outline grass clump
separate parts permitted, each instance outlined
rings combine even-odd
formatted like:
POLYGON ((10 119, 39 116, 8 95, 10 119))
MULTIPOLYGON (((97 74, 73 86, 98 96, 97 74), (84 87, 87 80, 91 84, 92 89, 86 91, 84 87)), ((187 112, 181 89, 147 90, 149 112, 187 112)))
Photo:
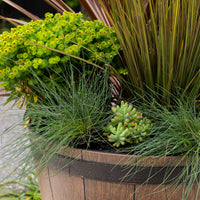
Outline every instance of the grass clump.
POLYGON ((171 104, 172 98, 171 93, 176 97, 177 88, 181 88, 181 93, 180 98, 184 98, 184 96, 188 96, 191 98, 198 98, 200 89, 200 78, 199 74, 200 58, 200 27, 199 12, 200 2, 197 0, 192 1, 182 0, 177 1, 169 0, 168 1, 162 0, 135 1, 129 0, 116 1, 111 0, 109 5, 106 1, 101 0, 101 3, 110 21, 116 32, 117 37, 120 43, 124 56, 124 66, 127 70, 128 74, 125 78, 125 86, 131 95, 134 96, 136 91, 144 97, 148 90, 151 94, 152 100, 155 99, 161 103, 167 105, 171 104))

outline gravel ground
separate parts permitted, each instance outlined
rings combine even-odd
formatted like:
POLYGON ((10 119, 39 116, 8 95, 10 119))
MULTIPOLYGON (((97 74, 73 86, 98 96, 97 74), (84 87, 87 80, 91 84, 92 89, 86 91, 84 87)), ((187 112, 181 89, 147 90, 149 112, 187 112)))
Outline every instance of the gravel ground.
MULTIPOLYGON (((3 107, 3 103, 7 102, 6 101, 7 97, 1 97, 0 95, 0 134, 10 127, 14 124, 21 121, 23 116, 24 110, 20 110, 15 107, 11 109, 12 102, 3 107)), ((19 136, 19 135, 22 131, 22 127, 18 126, 7 132, 7 130, 5 135, 0 136, 0 180, 8 175, 12 167, 17 166, 17 161, 12 163, 11 164, 9 167, 3 168, 2 167, 5 161, 9 159, 9 154, 6 154, 10 151, 3 148, 2 147, 6 144, 7 144, 14 138, 19 136)), ((21 156, 26 156, 24 155, 23 155, 21 156)))

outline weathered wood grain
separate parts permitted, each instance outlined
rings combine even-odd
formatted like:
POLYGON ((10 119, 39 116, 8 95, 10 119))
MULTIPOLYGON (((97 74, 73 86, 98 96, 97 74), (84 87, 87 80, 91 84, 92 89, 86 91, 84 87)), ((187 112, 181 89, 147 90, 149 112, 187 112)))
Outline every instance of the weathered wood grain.
MULTIPOLYGON (((55 160, 51 163, 46 171, 46 177, 39 177, 39 183, 42 195, 42 200, 143 200, 181 200, 183 189, 181 181, 177 186, 173 185, 171 179, 179 175, 184 166, 185 162, 181 157, 164 157, 160 158, 154 157, 148 157, 144 159, 126 155, 105 153, 102 152, 82 150, 78 149, 73 151, 73 153, 68 149, 62 149, 62 150, 55 160), (76 158, 76 160, 68 165, 65 164, 69 161, 69 155, 74 158, 76 158), (169 173, 170 173, 166 183, 161 185, 162 182, 169 173), (130 170, 133 175, 129 176, 124 179, 123 178, 130 170), (169 171, 178 165, 177 169, 172 172, 169 171), (135 166, 135 161, 139 162, 140 166, 135 166), (153 177, 149 180, 149 175, 153 177), (148 178, 148 182, 144 183, 148 178)), ((197 192, 200 192, 197 184, 196 184, 190 194, 189 200, 195 199, 197 192)))

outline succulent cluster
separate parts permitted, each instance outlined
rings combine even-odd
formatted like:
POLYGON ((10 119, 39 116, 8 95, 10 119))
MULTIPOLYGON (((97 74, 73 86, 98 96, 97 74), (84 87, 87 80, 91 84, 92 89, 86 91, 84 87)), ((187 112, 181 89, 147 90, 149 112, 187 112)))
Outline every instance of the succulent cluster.
MULTIPOLYGON (((0 87, 4 87, 8 91, 12 91, 19 92, 21 96, 23 91, 25 91, 33 85, 37 84, 37 80, 33 77, 33 72, 38 75, 41 79, 45 80, 45 77, 53 77, 61 73, 61 66, 67 68, 70 56, 71 55, 86 59, 92 62, 97 62, 101 63, 101 59, 111 64, 112 59, 118 54, 120 47, 117 37, 113 28, 109 28, 104 24, 98 20, 94 21, 84 21, 81 13, 76 13, 64 12, 62 15, 58 13, 54 15, 46 12, 44 20, 32 21, 26 25, 18 26, 15 28, 11 28, 11 32, 4 32, 0 37, 0 87)), ((76 61, 76 65, 80 62, 76 61)))
POLYGON ((137 111, 131 104, 125 103, 122 101, 120 106, 112 107, 112 110, 114 114, 114 116, 108 126, 105 134, 108 138, 109 142, 113 142, 113 146, 119 147, 121 145, 136 143, 143 142, 148 135, 148 131, 151 129, 152 125, 150 120, 145 117, 143 117, 142 113, 138 112, 137 111))

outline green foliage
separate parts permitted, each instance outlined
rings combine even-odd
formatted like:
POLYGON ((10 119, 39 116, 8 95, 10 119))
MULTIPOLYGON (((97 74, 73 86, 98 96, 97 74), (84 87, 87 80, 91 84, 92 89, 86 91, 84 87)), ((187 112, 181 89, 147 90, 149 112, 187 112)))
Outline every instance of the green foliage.
MULTIPOLYGON (((160 144, 157 146, 157 151, 159 151, 168 155, 184 155, 189 154, 193 155, 199 152, 200 134, 200 115, 195 110, 195 105, 191 101, 184 103, 178 100, 176 106, 172 110, 162 107, 154 109, 151 114, 155 124, 154 129, 156 136, 154 143, 158 143, 158 139, 160 144)), ((154 149, 156 148, 152 148, 152 150, 154 149)))
MULTIPOLYGON (((114 149, 103 136, 104 129, 111 118, 111 107, 109 106, 111 103, 112 97, 109 84, 109 73, 106 71, 102 72, 96 71, 96 67, 93 67, 92 73, 86 75, 85 70, 77 72, 75 77, 73 69, 68 70, 64 77, 63 75, 62 86, 50 78, 51 85, 39 79, 39 84, 35 86, 34 90, 41 94, 38 98, 37 103, 33 101, 29 101, 29 103, 26 107, 26 111, 23 120, 19 125, 28 127, 21 131, 18 136, 4 147, 2 146, 9 155, 1 154, 0 158, 5 156, 9 158, 4 162, 2 168, 10 166, 10 163, 17 162, 16 169, 12 168, 11 173, 17 174, 18 176, 29 173, 31 171, 36 168, 39 171, 46 167, 48 163, 54 159, 60 149, 64 147, 74 147, 103 149, 106 145, 110 149, 114 149), (19 160, 18 157, 24 153, 27 152, 26 156, 19 160), (33 165, 33 157, 39 161, 33 165)), ((17 131, 18 122, 16 126, 14 125, 3 133, 1 134, 7 134, 10 130, 14 129, 17 131)), ((33 74, 34 78, 38 79, 37 74, 33 74)), ((88 67, 83 65, 83 69, 88 67)), ((70 163, 66 161, 66 166, 70 163)))
MULTIPOLYGON (((39 170, 43 169, 52 159, 54 159, 60 149, 64 147, 78 147, 91 148, 94 144, 97 149, 104 146, 107 142, 103 136, 103 127, 105 127, 110 118, 109 111, 110 110, 109 105, 111 101, 111 96, 110 89, 108 85, 108 72, 97 74, 92 73, 86 77, 85 73, 80 73, 77 81, 74 81, 73 72, 72 73, 68 72, 64 81, 63 79, 64 84, 61 86, 52 80, 52 84, 49 85, 41 81, 40 82, 41 87, 37 87, 36 90, 45 98, 38 98, 38 103, 30 102, 27 106, 24 121, 28 121, 28 134, 24 132, 23 139, 23 147, 17 150, 22 152, 31 147, 31 150, 23 161, 25 171, 29 169, 30 162, 33 157, 39 161, 35 167, 39 170), (44 152, 44 156, 40 156, 42 148, 44 152), (31 143, 27 142, 31 139, 31 143)), ((22 141, 20 138, 18 142, 22 141)))
MULTIPOLYGON (((25 159, 25 170, 32 157, 38 158, 40 166, 45 167, 49 161, 53 159, 57 152, 64 146, 91 148, 97 146, 104 150, 126 151, 139 157, 135 163, 135 167, 149 159, 149 156, 176 156, 181 156, 180 162, 186 160, 183 170, 174 181, 176 183, 183 182, 184 192, 181 199, 188 199, 191 189, 195 183, 199 183, 200 170, 200 116, 197 110, 199 103, 200 77, 199 73, 200 59, 200 25, 199 14, 200 2, 196 0, 191 1, 157 0, 140 1, 126 0, 119 1, 109 0, 110 6, 103 7, 108 17, 114 28, 110 29, 98 21, 83 21, 81 14, 64 13, 64 15, 47 13, 45 20, 31 22, 25 26, 21 26, 11 30, 11 33, 5 32, 0 36, 0 71, 0 80, 7 90, 18 92, 21 94, 35 91, 40 95, 37 100, 28 104, 24 120, 27 121, 30 132, 22 136, 23 140, 15 141, 22 144, 21 152, 31 147, 31 151, 25 159), (123 89, 128 89, 135 98, 140 100, 134 105, 143 113, 138 112, 132 105, 122 102, 120 106, 112 108, 112 115, 109 111, 109 106, 111 99, 111 93, 108 87, 108 78, 102 73, 97 73, 88 67, 83 67, 81 58, 102 65, 112 62, 120 49, 118 39, 123 50, 124 68, 119 71, 125 78, 123 89), (181 93, 177 101, 177 87, 181 93), (189 96, 187 102, 183 102, 184 97, 189 96), (40 158, 41 149, 45 154, 40 158), (108 141, 103 137, 103 133, 108 137, 108 141), (106 124, 114 114, 108 126, 106 124), (85 69, 93 73, 87 73, 85 69), (32 140, 31 144, 26 141, 32 140), (123 148, 114 148, 123 146, 123 148)), ((171 175, 179 163, 174 165, 171 175)), ((123 92, 124 98, 129 96, 123 92)), ((197 200, 199 194, 195 194, 197 200)))
MULTIPOLYGON (((179 168, 181 163, 184 163, 183 169, 181 173, 172 181, 174 185, 182 183, 183 188, 182 197, 180 194, 180 200, 185 200, 190 199, 189 194, 191 195, 191 190, 194 189, 194 184, 199 184, 200 168, 200 157, 199 159, 200 151, 200 114, 195 110, 196 102, 190 101, 192 100, 186 97, 184 101, 179 99, 178 97, 172 96, 174 99, 173 105, 170 109, 156 101, 155 101, 153 106, 150 102, 147 108, 147 102, 138 103, 139 107, 144 111, 143 113, 151 119, 153 126, 150 133, 152 135, 147 140, 133 147, 128 147, 126 151, 131 151, 131 153, 139 157, 138 161, 136 162, 136 166, 141 163, 148 162, 149 156, 153 156, 157 158, 168 158, 168 156, 172 156, 171 162, 166 164, 166 166, 174 166, 170 169, 170 173, 172 173, 179 168)), ((191 198, 192 199, 199 199, 199 193, 195 192, 191 198)), ((178 188, 176 189, 172 189, 172 193, 177 192, 178 188)), ((152 161, 152 167, 155 163, 156 166, 156 162, 152 161)), ((130 174, 133 176, 135 174, 130 174)))
MULTIPOLYGON (((108 76, 107 72, 101 73, 97 75, 93 73, 87 76, 83 73, 79 74, 78 80, 74 81, 73 74, 69 72, 64 81, 63 79, 64 84, 61 86, 52 80, 52 84, 50 86, 41 81, 42 87, 35 88, 41 96, 36 103, 29 103, 26 110, 25 117, 25 121, 30 120, 28 126, 33 136, 45 140, 44 143, 54 142, 58 145, 70 146, 83 145, 88 146, 95 141, 101 140, 100 134, 101 135, 104 127, 110 119, 109 114, 109 105, 111 101, 111 95, 108 83, 108 76)), ((52 148, 51 145, 45 145, 52 148)))
POLYGON ((65 1, 69 7, 73 9, 79 6, 80 4, 79 0, 65 0, 65 1))
POLYGON ((133 106, 128 104, 129 103, 125 103, 122 101, 120 106, 112 107, 112 110, 114 114, 114 116, 109 124, 107 128, 108 129, 105 135, 107 135, 110 142, 114 143, 113 146, 119 147, 120 145, 124 145, 128 143, 132 144, 133 143, 139 144, 137 143, 142 142, 147 138, 147 137, 150 130, 152 126, 151 121, 147 119, 148 118, 142 116, 142 113, 138 112, 137 112, 136 108, 133 108, 133 106))
POLYGON ((45 19, 43 20, 32 21, 26 25, 18 26, 15 28, 11 28, 11 32, 4 32, 0 37, 0 82, 2 82, 0 86, 5 88, 7 91, 11 91, 18 96, 26 96, 26 94, 33 93, 32 89, 34 85, 38 84, 38 80, 33 77, 32 72, 36 73, 41 79, 46 80, 50 77, 58 81, 62 67, 67 68, 69 67, 69 63, 73 62, 81 70, 80 58, 89 61, 87 62, 111 63, 113 59, 118 53, 120 47, 114 30, 113 28, 109 28, 100 21, 83 21, 81 13, 76 13, 64 12, 63 15, 58 13, 54 16, 50 13, 45 13, 45 19), (69 57, 72 56, 79 59, 73 59, 69 57))
POLYGON ((3 200, 41 200, 41 196, 38 184, 36 179, 36 175, 35 173, 31 173, 28 177, 28 180, 26 181, 11 181, 1 184, 0 185, 0 192, 1 190, 0 199, 3 200), (19 189, 21 187, 23 187, 23 190, 20 189, 20 192, 19 189), (12 188, 17 188, 15 189, 10 189, 12 188))
MULTIPOLYGON (((195 98, 199 96, 200 86, 199 65, 200 67, 200 29, 199 10, 200 4, 199 0, 188 1, 184 0, 180 0, 176 1, 172 0, 158 0, 138 1, 128 0, 118 1, 110 0, 110 6, 104 6, 111 23, 115 30, 123 50, 125 61, 124 65, 127 67, 128 75, 126 79, 130 80, 132 84, 127 84, 126 86, 133 95, 135 91, 145 96, 146 91, 151 92, 151 96, 165 104, 170 104, 171 97, 169 92, 175 95, 176 88, 180 88, 182 92, 181 98, 186 95, 195 98)), ((107 4, 102 0, 101 0, 102 4, 107 4)))

